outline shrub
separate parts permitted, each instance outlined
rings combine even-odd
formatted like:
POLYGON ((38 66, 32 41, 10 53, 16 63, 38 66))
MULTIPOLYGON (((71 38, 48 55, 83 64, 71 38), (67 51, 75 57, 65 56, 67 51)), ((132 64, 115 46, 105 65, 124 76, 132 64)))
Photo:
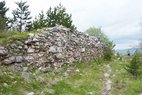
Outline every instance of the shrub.
POLYGON ((112 57, 112 55, 113 55, 111 50, 106 50, 108 51, 104 51, 104 57, 103 55, 104 60, 109 61, 111 61, 112 57))
POLYGON ((136 79, 137 78, 142 74, 142 54, 138 53, 135 53, 129 65, 126 65, 125 69, 136 79))
POLYGON ((105 61, 111 61, 114 54, 112 53, 114 53, 113 49, 113 45, 108 45, 103 48, 104 53, 103 58, 105 61))

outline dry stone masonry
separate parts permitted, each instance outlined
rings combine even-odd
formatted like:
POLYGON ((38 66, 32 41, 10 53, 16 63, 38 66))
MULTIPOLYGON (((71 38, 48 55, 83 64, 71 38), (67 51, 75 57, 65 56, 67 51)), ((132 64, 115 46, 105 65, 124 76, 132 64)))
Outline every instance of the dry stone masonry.
POLYGON ((99 57, 103 55, 103 53, 102 44, 98 41, 96 37, 94 37, 88 36, 81 32, 75 31, 73 31, 68 28, 61 26, 55 26, 57 27, 47 28, 37 30, 38 32, 34 34, 35 33, 29 33, 29 34, 26 40, 20 40, 18 39, 9 41, 10 44, 6 47, 0 46, 0 60, 1 64, 13 64, 15 63, 20 64, 24 64, 28 66, 41 67, 56 66, 60 66, 63 64, 71 64, 80 61, 87 61, 98 58, 99 57))

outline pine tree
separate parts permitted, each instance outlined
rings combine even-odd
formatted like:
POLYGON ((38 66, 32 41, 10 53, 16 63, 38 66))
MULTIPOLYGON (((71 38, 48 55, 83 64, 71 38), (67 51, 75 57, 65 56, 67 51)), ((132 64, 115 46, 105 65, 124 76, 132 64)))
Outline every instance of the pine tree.
POLYGON ((68 27, 66 28, 70 28, 74 30, 77 28, 72 24, 71 16, 72 18, 72 15, 67 13, 66 14, 66 10, 60 3, 58 6, 54 7, 53 11, 51 7, 50 7, 46 14, 47 14, 47 19, 46 19, 48 23, 47 24, 48 27, 52 27, 58 25, 62 25, 68 27))
POLYGON ((5 6, 5 1, 1 1, 3 2, 0 2, 0 32, 5 30, 7 26, 8 17, 7 19, 6 15, 6 12, 10 9, 6 7, 5 6))
POLYGON ((43 11, 40 12, 42 13, 39 13, 38 17, 35 17, 35 19, 31 25, 30 28, 30 30, 39 29, 44 28, 42 27, 47 27, 46 17, 45 16, 43 11))
POLYGON ((30 15, 30 11, 28 10, 29 6, 30 5, 26 5, 27 2, 19 1, 21 2, 17 2, 15 3, 19 6, 18 7, 15 11, 14 9, 12 13, 14 17, 14 20, 16 24, 18 27, 18 31, 20 31, 21 32, 24 28, 24 30, 28 30, 29 26, 31 23, 30 19, 31 19, 30 15))

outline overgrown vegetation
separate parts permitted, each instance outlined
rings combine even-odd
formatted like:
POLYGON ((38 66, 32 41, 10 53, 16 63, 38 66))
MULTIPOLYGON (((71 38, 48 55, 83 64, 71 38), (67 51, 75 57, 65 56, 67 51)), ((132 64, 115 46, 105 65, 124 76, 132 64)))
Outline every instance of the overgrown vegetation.
POLYGON ((31 25, 30 28, 30 29, 34 30, 35 29, 39 29, 45 27, 52 27, 58 25, 62 25, 73 30, 77 29, 76 28, 72 23, 73 22, 71 18, 72 16, 72 15, 67 13, 66 10, 65 6, 64 8, 63 5, 59 4, 59 5, 53 8, 50 7, 46 13, 46 16, 42 10, 40 14, 39 12, 38 18, 37 16, 31 25))
POLYGON ((58 25, 62 25, 68 28, 72 28, 70 29, 75 30, 76 28, 71 18, 72 18, 72 15, 67 13, 66 10, 66 9, 63 5, 59 4, 60 5, 56 6, 53 8, 50 7, 46 13, 46 16, 42 10, 40 14, 39 12, 39 15, 35 17, 35 20, 34 18, 32 22, 31 19, 32 17, 30 15, 31 11, 30 13, 29 8, 30 6, 26 4, 28 3, 24 1, 16 2, 15 3, 18 7, 14 10, 12 11, 13 17, 14 18, 10 18, 6 17, 6 12, 10 9, 6 7, 5 1, 1 1, 0 4, 0 31, 2 31, 2 32, 6 30, 11 31, 20 31, 18 32, 25 31, 31 31, 42 28, 47 27, 52 27, 58 25))
POLYGON ((15 67, 9 67, 1 66, 0 64, 0 94, 3 95, 9 95, 9 94, 13 95, 17 94, 18 95, 24 95, 30 92, 34 92, 36 94, 34 95, 39 95, 43 92, 46 95, 86 95, 92 93, 92 95, 98 95, 100 92, 101 88, 103 84, 103 74, 102 76, 103 70, 103 66, 95 63, 93 60, 92 62, 86 63, 78 63, 71 65, 68 66, 66 65, 61 68, 56 68, 55 71, 59 71, 57 70, 61 71, 57 73, 52 72, 44 73, 38 70, 29 70, 33 73, 28 72, 30 73, 30 79, 31 80, 27 81, 21 76, 21 71, 18 71, 13 68, 15 67))
POLYGON ((112 68, 112 82, 113 80, 112 87, 112 95, 140 95, 138 94, 142 93, 142 78, 140 78, 140 77, 136 79, 132 78, 132 77, 129 72, 126 71, 128 70, 125 70, 126 65, 129 65, 131 60, 131 57, 127 57, 123 56, 123 61, 119 60, 114 60, 110 62, 110 64, 112 68))
POLYGON ((40 12, 42 13, 38 13, 40 14, 36 17, 35 18, 30 26, 30 30, 40 29, 44 27, 48 27, 47 26, 46 16, 45 16, 43 11, 40 12))
POLYGON ((136 79, 139 77, 140 77, 140 76, 142 73, 142 54, 136 52, 133 57, 129 65, 127 65, 125 69, 136 79))

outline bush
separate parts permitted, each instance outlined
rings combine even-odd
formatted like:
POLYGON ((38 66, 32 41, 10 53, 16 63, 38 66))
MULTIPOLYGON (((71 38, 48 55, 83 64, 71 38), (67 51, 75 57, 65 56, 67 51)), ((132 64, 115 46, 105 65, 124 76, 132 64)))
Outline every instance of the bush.
POLYGON ((135 53, 129 65, 126 65, 126 68, 125 68, 135 79, 139 77, 142 73, 142 54, 138 53, 135 53))
POLYGON ((104 57, 103 55, 104 60, 109 61, 111 61, 112 57, 112 51, 110 50, 106 51, 104 51, 104 57))
POLYGON ((107 45, 109 46, 105 47, 104 47, 103 51, 104 51, 103 59, 106 61, 111 61, 113 56, 113 51, 114 53, 112 46, 107 45))

